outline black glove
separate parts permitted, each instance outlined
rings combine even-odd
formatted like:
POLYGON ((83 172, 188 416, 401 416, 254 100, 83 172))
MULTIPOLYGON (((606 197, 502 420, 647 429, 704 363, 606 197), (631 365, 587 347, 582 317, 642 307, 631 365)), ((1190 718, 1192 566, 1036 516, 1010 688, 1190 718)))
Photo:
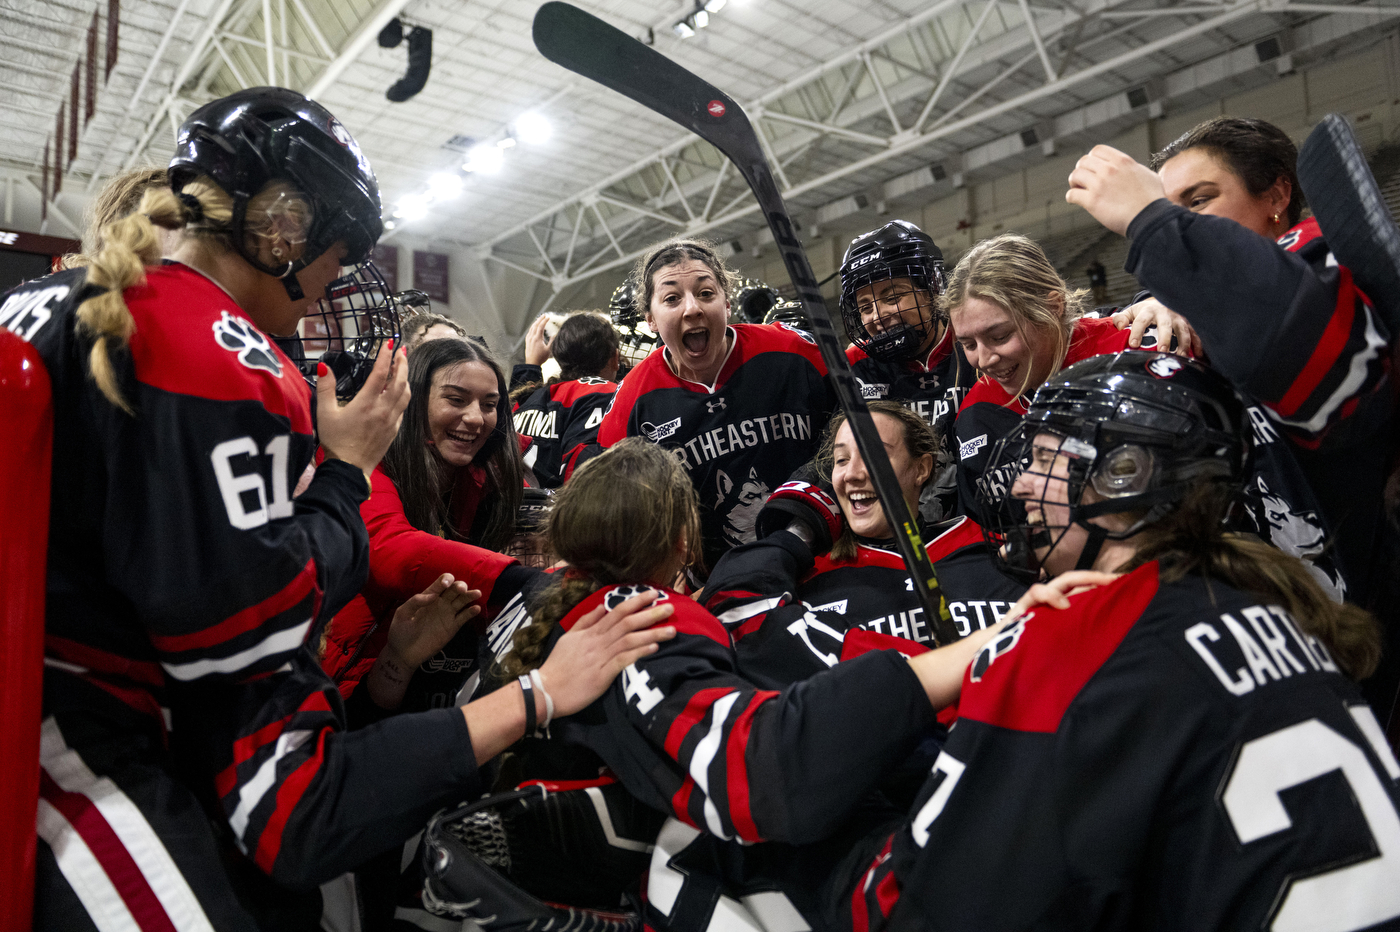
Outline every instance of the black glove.
MULTIPOLYGON (((637 891, 650 862, 650 851, 665 816, 636 800, 610 776, 581 785, 578 781, 550 785, 532 784, 479 801, 435 819, 424 838, 438 833, 438 847, 451 852, 459 844, 472 858, 460 870, 473 879, 480 870, 493 871, 506 888, 529 898, 613 911, 626 895, 637 891)), ((472 900, 476 888, 453 881, 446 889, 440 877, 436 883, 452 895, 438 894, 442 901, 472 900)), ((423 864, 428 882, 433 883, 435 875, 425 848, 423 864)), ((496 907, 490 906, 482 915, 490 915, 496 907)))
POLYGON ((844 518, 834 498, 819 486, 800 481, 791 481, 777 487, 758 514, 755 524, 756 535, 760 540, 772 533, 786 529, 796 520, 809 531, 812 555, 827 553, 845 528, 844 518))

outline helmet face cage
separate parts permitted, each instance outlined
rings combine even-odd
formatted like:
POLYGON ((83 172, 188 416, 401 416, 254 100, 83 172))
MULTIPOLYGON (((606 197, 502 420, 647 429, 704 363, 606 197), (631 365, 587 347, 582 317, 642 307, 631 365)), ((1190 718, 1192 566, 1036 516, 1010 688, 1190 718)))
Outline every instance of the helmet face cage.
POLYGON ((345 274, 328 285, 325 293, 309 310, 304 319, 302 344, 306 359, 300 364, 306 377, 314 384, 317 362, 323 362, 335 373, 337 397, 343 401, 353 398, 367 379, 382 345, 388 340, 400 341, 401 318, 396 296, 390 292, 381 274, 371 261, 365 261, 347 270, 345 274))
POLYGON ((522 565, 542 568, 547 567, 557 561, 548 537, 547 528, 549 512, 552 505, 553 490, 526 488, 523 492, 521 502, 517 510, 516 532, 503 553, 519 560, 522 565))
POLYGON ((609 302, 609 312, 619 339, 619 358, 621 365, 629 368, 634 367, 647 357, 659 344, 659 336, 652 332, 645 322, 643 315, 638 312, 636 305, 636 287, 629 277, 616 288, 609 302))
POLYGON ((840 309, 848 337, 870 357, 891 362, 912 360, 946 316, 936 299, 945 289, 942 253, 925 233, 905 221, 896 221, 856 239, 849 247, 841 267, 840 309), (862 290, 896 279, 907 279, 910 286, 883 293, 860 295, 862 290))
POLYGON ((1013 578, 1028 584, 1038 581, 1045 561, 1062 545, 1069 528, 1081 521, 1080 502, 1099 452, 1093 444, 1027 419, 993 447, 986 470, 977 482, 985 538, 1001 570, 1013 578))

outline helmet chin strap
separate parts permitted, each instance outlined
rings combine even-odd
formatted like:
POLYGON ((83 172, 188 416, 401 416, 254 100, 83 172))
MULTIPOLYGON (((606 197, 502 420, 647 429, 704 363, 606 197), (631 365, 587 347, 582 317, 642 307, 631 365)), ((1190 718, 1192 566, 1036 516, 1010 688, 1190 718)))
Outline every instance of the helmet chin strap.
POLYGON ((296 270, 292 267, 294 263, 289 263, 287 271, 279 277, 291 301, 299 301, 304 299, 305 295, 297 277, 296 270))

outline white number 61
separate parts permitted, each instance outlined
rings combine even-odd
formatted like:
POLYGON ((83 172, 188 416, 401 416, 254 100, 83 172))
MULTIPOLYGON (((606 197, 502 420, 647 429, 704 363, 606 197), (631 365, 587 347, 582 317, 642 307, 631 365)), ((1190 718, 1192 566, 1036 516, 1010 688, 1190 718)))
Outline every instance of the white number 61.
POLYGON ((282 435, 271 439, 263 452, 272 458, 272 502, 268 502, 266 482, 258 469, 239 475, 234 475, 231 460, 238 456, 259 457, 258 447, 251 437, 245 436, 218 444, 211 453, 211 461, 230 523, 239 530, 250 530, 266 524, 269 520, 287 517, 293 514, 294 507, 288 494, 288 469, 290 436, 282 435), (246 507, 242 496, 249 491, 256 494, 258 506, 252 510, 246 507))

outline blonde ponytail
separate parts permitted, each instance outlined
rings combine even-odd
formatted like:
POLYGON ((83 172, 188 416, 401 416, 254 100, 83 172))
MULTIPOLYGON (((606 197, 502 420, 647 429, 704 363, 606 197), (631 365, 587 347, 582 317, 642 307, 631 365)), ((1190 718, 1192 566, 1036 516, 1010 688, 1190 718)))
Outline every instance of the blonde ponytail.
POLYGON ((111 357, 112 346, 124 351, 135 329, 135 322, 124 300, 124 291, 145 282, 145 267, 160 261, 160 244, 154 226, 175 230, 197 224, 195 231, 225 232, 232 215, 232 202, 222 190, 203 177, 186 186, 184 196, 197 203, 197 207, 165 188, 154 188, 145 192, 137 212, 104 225, 97 233, 98 250, 88 266, 87 283, 105 290, 81 304, 76 314, 80 331, 91 335, 95 341, 89 354, 89 369, 100 391, 114 405, 133 417, 135 412, 120 390, 111 357))

